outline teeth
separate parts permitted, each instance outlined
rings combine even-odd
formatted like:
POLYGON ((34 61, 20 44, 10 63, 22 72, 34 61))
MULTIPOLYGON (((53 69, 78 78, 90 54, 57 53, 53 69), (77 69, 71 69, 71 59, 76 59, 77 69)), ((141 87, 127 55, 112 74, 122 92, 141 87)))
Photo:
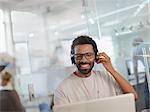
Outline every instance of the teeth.
POLYGON ((82 68, 86 68, 89 67, 89 64, 85 64, 81 65, 82 68))

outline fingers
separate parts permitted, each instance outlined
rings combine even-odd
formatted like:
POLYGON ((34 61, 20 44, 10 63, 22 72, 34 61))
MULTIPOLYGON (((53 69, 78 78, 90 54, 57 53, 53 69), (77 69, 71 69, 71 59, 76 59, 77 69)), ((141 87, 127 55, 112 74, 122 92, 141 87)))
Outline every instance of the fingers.
POLYGON ((96 57, 96 60, 97 64, 100 63, 102 63, 110 61, 110 59, 106 53, 102 52, 103 53, 98 53, 96 57))
POLYGON ((99 60, 98 58, 96 62, 97 64, 107 62, 107 60, 105 59, 100 58, 99 60))
POLYGON ((108 59, 110 59, 108 55, 104 52, 100 53, 99 52, 99 56, 102 56, 108 59))

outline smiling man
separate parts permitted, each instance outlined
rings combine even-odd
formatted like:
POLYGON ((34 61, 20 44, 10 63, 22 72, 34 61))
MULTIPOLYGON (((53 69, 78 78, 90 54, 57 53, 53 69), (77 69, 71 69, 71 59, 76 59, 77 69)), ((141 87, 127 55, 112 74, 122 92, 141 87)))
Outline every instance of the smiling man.
POLYGON ((76 65, 77 69, 75 72, 74 72, 68 77, 61 82, 55 92, 54 97, 54 105, 59 105, 73 103, 90 100, 94 99, 107 97, 114 96, 125 93, 133 93, 135 97, 135 99, 137 99, 137 95, 135 91, 131 85, 114 69, 111 63, 110 59, 106 53, 102 52, 103 53, 98 53, 98 51, 97 46, 95 42, 91 37, 87 36, 78 36, 73 42, 71 48, 71 59, 72 63, 76 65), (105 68, 107 72, 101 71, 96 71, 92 70, 96 61, 97 65, 98 64, 102 63, 105 68))

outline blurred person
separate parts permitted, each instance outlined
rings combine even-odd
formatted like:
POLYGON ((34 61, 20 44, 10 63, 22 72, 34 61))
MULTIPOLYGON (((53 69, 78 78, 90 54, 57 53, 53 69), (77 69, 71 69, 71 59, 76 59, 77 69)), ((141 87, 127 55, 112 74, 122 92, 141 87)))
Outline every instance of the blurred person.
MULTIPOLYGON (((9 55, 8 53, 2 52, 0 54, 0 72, 4 72, 5 71, 9 72, 12 76, 15 76, 16 72, 15 59, 14 57, 9 55)), ((13 88, 14 87, 14 83, 12 83, 13 88)))
POLYGON ((15 74, 15 59, 11 56, 6 53, 0 53, 0 112, 23 112, 25 111, 21 103, 19 96, 14 88, 14 77, 13 77, 15 74))
POLYGON ((24 112, 24 109, 21 103, 19 96, 15 90, 13 89, 12 82, 13 82, 12 75, 10 73, 6 72, 3 73, 2 71, 0 74, 0 112, 24 112))
POLYGON ((16 61, 14 57, 8 54, 3 52, 4 53, 0 53, 0 71, 6 71, 12 74, 13 75, 17 74, 16 73, 16 68, 15 61, 16 61))
POLYGON ((142 108, 150 108, 150 94, 148 88, 148 77, 150 77, 150 57, 147 56, 150 56, 150 44, 146 43, 148 44, 145 44, 143 39, 140 37, 136 37, 138 38, 134 38, 133 41, 133 48, 134 46, 133 53, 133 68, 136 81, 137 85, 135 86, 139 95, 139 97, 140 97, 138 102, 137 103, 137 104, 142 105, 143 105, 142 108), (139 73, 140 71, 138 70, 139 66, 139 62, 140 62, 144 65, 145 69, 145 81, 144 83, 140 83, 140 73, 139 73), (147 71, 146 73, 146 69, 149 69, 148 70, 149 73, 148 74, 149 76, 146 75, 147 71), (148 66, 148 68, 147 68, 146 67, 146 63, 148 66), (144 98, 144 99, 142 98, 143 96, 144 98))
MULTIPOLYGON (((150 55, 150 45, 148 44, 144 44, 144 42, 142 38, 138 37, 139 38, 135 38, 133 41, 133 47, 134 45, 133 54, 133 62, 134 72, 136 79, 137 85, 139 82, 138 68, 138 64, 140 64, 137 62, 141 61, 144 66, 146 66, 145 63, 144 56, 145 55, 150 55)), ((147 58, 149 57, 145 57, 147 59, 147 63, 150 69, 150 59, 147 58)), ((147 81, 147 78, 146 79, 147 81)))
POLYGON ((104 52, 98 53, 98 51, 97 46, 95 42, 91 37, 87 36, 80 36, 76 38, 75 38, 72 44, 71 49, 71 59, 72 63, 76 65, 77 70, 73 72, 70 76, 65 79, 60 83, 55 91, 54 96, 54 105, 58 105, 74 103, 82 101, 86 101, 94 99, 102 98, 107 97, 114 96, 125 93, 133 93, 133 94, 136 100, 138 98, 137 94, 131 85, 114 69, 111 63, 110 57, 105 53, 104 52), (98 64, 102 63, 106 70, 107 71, 96 71, 92 70, 94 66, 95 62, 98 64))

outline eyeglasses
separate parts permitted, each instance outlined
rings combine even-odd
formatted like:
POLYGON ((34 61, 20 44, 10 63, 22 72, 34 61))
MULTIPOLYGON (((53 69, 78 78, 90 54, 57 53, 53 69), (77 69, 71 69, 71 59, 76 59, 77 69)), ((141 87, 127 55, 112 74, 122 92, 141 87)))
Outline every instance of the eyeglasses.
POLYGON ((83 56, 88 60, 93 59, 95 57, 95 53, 86 53, 84 54, 74 54, 75 59, 77 60, 81 60, 83 57, 83 56))

